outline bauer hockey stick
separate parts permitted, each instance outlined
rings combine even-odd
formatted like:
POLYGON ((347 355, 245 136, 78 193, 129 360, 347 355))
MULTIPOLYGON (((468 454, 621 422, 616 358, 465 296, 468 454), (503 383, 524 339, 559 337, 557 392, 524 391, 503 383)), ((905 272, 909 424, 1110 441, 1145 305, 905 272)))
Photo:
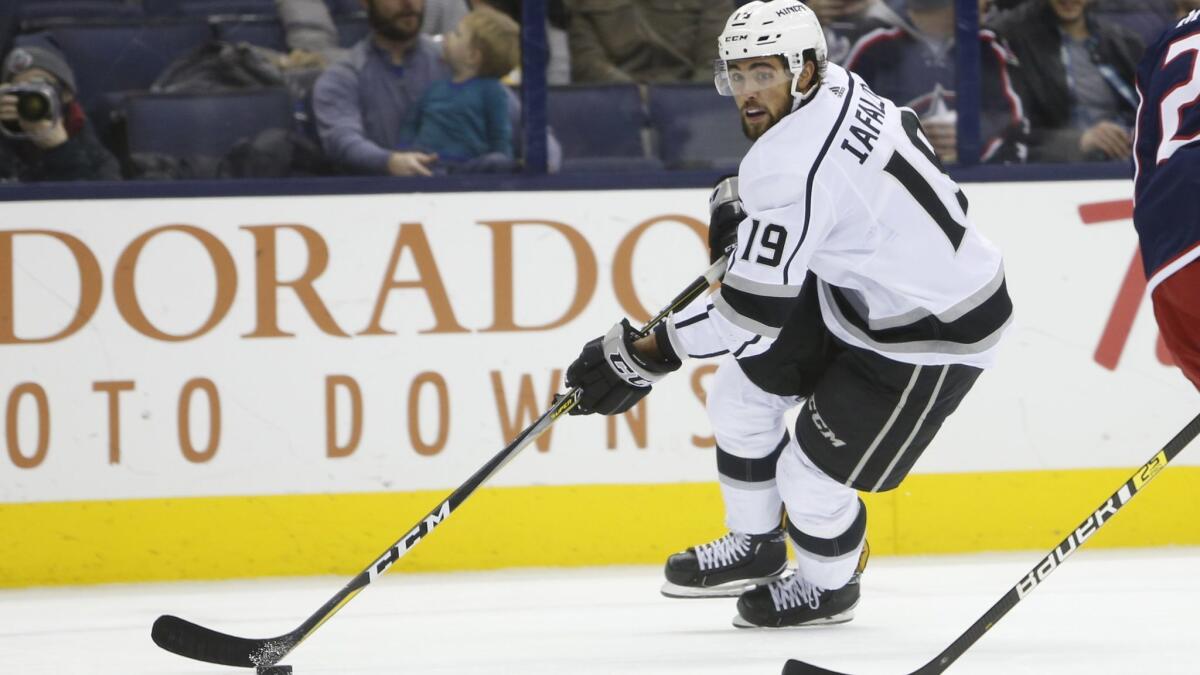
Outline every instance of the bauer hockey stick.
MULTIPOLYGON (((238 667, 257 668, 260 673, 267 672, 365 588, 383 574, 436 527, 443 522, 481 485, 554 423, 578 404, 582 390, 576 388, 556 399, 549 409, 439 504, 397 541, 295 629, 277 637, 261 639, 242 638, 215 631, 171 615, 160 616, 153 625, 151 635, 156 644, 167 651, 200 661, 238 667)), ((647 335, 671 313, 689 304, 722 276, 727 259, 723 256, 690 284, 638 332, 640 337, 647 335)))
MULTIPOLYGON (((1092 513, 1014 586, 940 654, 909 675, 936 675, 942 673, 1060 565, 1102 527, 1175 457, 1200 434, 1200 415, 1198 415, 1147 462, 1143 465, 1114 493, 1092 513)), ((791 658, 784 666, 783 675, 846 675, 791 658)))

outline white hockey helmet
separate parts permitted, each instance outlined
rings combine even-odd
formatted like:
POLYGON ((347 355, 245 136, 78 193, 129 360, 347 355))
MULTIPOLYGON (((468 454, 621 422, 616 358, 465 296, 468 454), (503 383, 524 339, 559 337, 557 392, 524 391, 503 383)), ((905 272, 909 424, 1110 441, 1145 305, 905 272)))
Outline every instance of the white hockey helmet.
POLYGON ((814 93, 817 87, 810 88, 807 94, 798 90, 799 79, 804 65, 804 53, 810 49, 814 51, 818 75, 822 75, 826 66, 827 46, 823 30, 814 12, 799 0, 756 0, 737 8, 729 18, 718 40, 719 59, 713 64, 717 91, 726 97, 774 86, 774 82, 755 82, 744 78, 738 82, 731 81, 727 67, 727 62, 742 59, 775 56, 783 57, 792 75, 792 92, 796 99, 795 107, 814 93))

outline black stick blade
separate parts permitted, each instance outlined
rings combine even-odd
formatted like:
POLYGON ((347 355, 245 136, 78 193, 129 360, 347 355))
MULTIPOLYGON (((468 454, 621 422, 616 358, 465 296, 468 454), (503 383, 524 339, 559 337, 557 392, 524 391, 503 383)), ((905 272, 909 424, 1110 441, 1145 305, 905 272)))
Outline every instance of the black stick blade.
POLYGON ((295 646, 296 639, 289 635, 266 639, 250 639, 233 636, 209 629, 171 615, 162 615, 153 624, 151 636, 154 642, 163 649, 179 655, 199 661, 236 667, 253 668, 273 665, 295 646))
POLYGON ((789 659, 783 668, 782 675, 846 675, 837 671, 832 671, 807 663, 793 659, 789 659))

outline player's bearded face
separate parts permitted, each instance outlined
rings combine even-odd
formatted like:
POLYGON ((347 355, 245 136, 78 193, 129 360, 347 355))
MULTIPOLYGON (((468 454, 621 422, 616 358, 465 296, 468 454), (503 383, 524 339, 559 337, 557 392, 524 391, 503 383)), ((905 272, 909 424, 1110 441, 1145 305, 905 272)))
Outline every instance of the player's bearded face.
POLYGON ((738 109, 743 132, 748 139, 756 140, 792 110, 793 100, 791 71, 785 67, 780 58, 764 58, 729 62, 728 67, 728 77, 738 109))

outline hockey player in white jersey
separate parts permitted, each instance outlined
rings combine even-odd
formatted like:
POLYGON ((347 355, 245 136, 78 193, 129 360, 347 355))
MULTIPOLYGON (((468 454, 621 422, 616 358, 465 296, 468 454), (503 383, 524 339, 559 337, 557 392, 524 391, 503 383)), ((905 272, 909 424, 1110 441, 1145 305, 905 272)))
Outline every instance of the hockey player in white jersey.
POLYGON ((631 407, 686 358, 722 358, 706 402, 717 443, 717 464, 729 534, 670 557, 664 594, 680 597, 740 594, 734 625, 776 627, 850 621, 859 598, 859 575, 865 563, 866 508, 856 492, 895 489, 994 356, 1012 314, 1000 253, 969 223, 967 198, 943 171, 914 113, 874 94, 861 78, 827 61, 824 35, 812 11, 796 0, 751 1, 734 12, 719 39, 715 85, 738 105, 744 133, 755 141, 734 177, 722 182, 713 193, 709 239, 714 260, 728 250, 729 262, 720 290, 673 315, 650 336, 636 341, 627 319, 587 345, 568 371, 567 384, 584 390, 575 413, 619 414, 631 407), (786 575, 786 537, 797 555, 797 570, 786 575), (794 430, 787 429, 783 414, 802 403, 794 430))

